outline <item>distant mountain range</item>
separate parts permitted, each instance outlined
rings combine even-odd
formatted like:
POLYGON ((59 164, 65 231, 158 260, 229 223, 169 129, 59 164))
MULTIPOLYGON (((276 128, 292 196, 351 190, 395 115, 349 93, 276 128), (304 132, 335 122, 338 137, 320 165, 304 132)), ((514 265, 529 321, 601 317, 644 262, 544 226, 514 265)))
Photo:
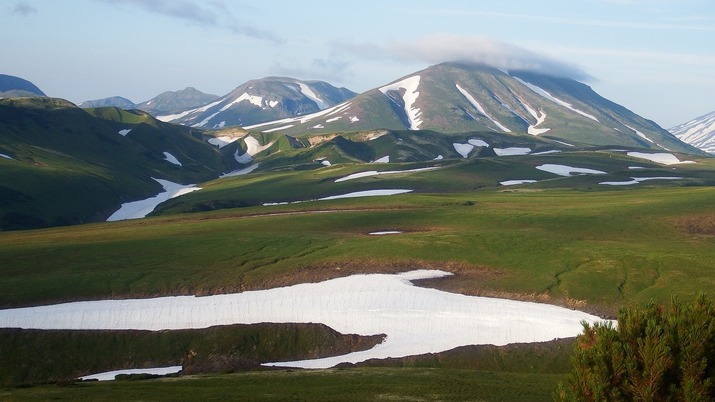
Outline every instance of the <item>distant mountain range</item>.
POLYGON ((682 141, 709 153, 715 153, 715 111, 701 116, 700 116, 686 123, 670 128, 669 131, 682 141))
POLYGON ((15 76, 0 74, 0 98, 35 96, 46 96, 44 92, 39 89, 36 85, 29 81, 15 76))
POLYGON ((188 87, 178 91, 166 91, 149 100, 136 104, 126 98, 118 96, 86 101, 78 105, 81 108, 114 107, 118 107, 127 110, 136 109, 148 112, 155 116, 157 115, 173 113, 202 106, 207 104, 218 98, 218 95, 206 94, 192 87, 188 87))
POLYGON ((298 116, 313 113, 331 107, 355 96, 355 93, 345 88, 338 88, 322 81, 304 81, 291 78, 277 77, 268 77, 263 79, 251 80, 241 85, 226 95, 215 100, 209 104, 196 108, 169 115, 158 115, 159 120, 202 128, 219 128, 233 126, 243 126, 260 123, 267 121, 298 116))
POLYGON ((683 152, 694 152, 691 147, 683 143, 658 125, 599 95, 586 85, 574 80, 521 71, 506 72, 485 66, 451 63, 444 63, 408 75, 383 86, 370 90, 336 106, 308 115, 243 126, 247 129, 266 132, 279 131, 290 135, 378 129, 401 130, 431 130, 447 133, 478 131, 492 131, 509 135, 521 133, 562 141, 572 145, 596 146, 619 145, 683 152))

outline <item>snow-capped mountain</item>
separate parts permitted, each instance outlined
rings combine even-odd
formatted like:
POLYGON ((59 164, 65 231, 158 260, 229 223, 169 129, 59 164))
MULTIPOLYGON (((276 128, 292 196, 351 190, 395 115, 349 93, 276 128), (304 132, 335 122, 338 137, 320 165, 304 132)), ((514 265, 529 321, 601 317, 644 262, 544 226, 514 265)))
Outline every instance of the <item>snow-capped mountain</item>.
POLYGON ((507 134, 529 134, 559 140, 575 145, 622 145, 673 151, 693 152, 692 148, 684 144, 658 125, 599 95, 588 86, 575 80, 522 71, 507 72, 480 65, 452 63, 443 63, 409 75, 359 95, 354 98, 330 108, 312 114, 280 119, 267 123, 253 124, 243 123, 244 128, 266 132, 279 131, 294 135, 309 133, 381 129, 404 130, 432 130, 447 133, 456 133, 474 131, 492 131, 507 134))
POLYGON ((355 93, 345 88, 338 88, 322 81, 303 81, 291 78, 277 77, 268 77, 261 79, 248 81, 224 96, 204 106, 173 114, 158 116, 159 120, 203 128, 220 128, 226 126, 241 126, 312 113, 331 107, 355 96, 355 93))
POLYGON ((678 138, 684 142, 689 144, 709 153, 715 153, 715 111, 696 118, 686 123, 670 128, 669 131, 678 138))
POLYGON ((155 116, 158 115, 175 113, 203 106, 212 102, 219 98, 219 95, 207 94, 202 92, 192 87, 188 87, 178 91, 166 91, 149 100, 136 105, 136 108, 150 113, 155 116))

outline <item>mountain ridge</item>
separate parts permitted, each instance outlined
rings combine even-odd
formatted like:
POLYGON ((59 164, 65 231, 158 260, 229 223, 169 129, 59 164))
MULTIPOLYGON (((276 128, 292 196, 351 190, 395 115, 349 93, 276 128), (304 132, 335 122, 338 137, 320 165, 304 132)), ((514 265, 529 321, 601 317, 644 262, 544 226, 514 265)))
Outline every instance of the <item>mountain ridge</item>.
POLYGON ((715 154, 715 111, 714 111, 695 118, 686 123, 681 124, 673 127, 667 130, 682 141, 711 154, 715 154))

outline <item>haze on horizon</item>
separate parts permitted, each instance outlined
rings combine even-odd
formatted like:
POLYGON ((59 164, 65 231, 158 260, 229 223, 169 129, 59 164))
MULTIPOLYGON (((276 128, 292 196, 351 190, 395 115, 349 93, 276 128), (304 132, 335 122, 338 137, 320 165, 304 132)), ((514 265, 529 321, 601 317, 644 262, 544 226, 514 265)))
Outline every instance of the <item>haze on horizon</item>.
POLYGON ((247 80, 273 75, 322 80, 360 92, 383 85, 413 72, 444 61, 480 62, 504 69, 530 69, 573 78, 591 85, 598 93, 667 128, 715 109, 715 43, 711 40, 715 26, 715 9, 708 0, 585 0, 578 3, 556 0, 532 8, 517 0, 476 5, 472 2, 449 0, 436 3, 425 0, 382 2, 370 0, 357 5, 319 0, 304 3, 269 1, 259 3, 244 1, 154 0, 77 0, 70 3, 47 0, 7 1, 0 5, 0 31, 6 39, 0 46, 3 57, 0 73, 15 75, 33 82, 49 95, 76 102, 120 95, 138 103, 166 91, 192 86, 204 92, 223 95, 247 80))

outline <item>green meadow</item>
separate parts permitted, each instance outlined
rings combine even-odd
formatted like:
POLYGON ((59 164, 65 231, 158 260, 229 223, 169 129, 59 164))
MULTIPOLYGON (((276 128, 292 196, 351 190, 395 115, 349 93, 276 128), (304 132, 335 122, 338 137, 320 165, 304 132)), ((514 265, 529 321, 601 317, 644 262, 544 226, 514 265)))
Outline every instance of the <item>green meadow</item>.
MULTIPOLYGON (((0 233, 0 304, 3 308, 79 300, 238 292, 322 280, 356 273, 405 271, 417 268, 443 269, 456 275, 420 284, 453 292, 552 303, 612 317, 621 306, 649 301, 668 302, 673 294, 687 301, 702 292, 712 295, 715 283, 715 188, 712 162, 666 167, 604 151, 571 154, 386 165, 347 164, 308 170, 278 170, 201 183, 202 190, 169 201, 146 219, 0 233), (608 171, 608 175, 560 177, 533 168, 543 163, 560 163, 608 171), (412 193, 390 196, 313 201, 321 197, 365 189, 412 188, 412 193), (336 179, 361 171, 414 169, 431 166, 438 170, 374 176, 335 183, 336 179), (632 176, 683 176, 681 180, 651 181, 624 187, 600 186, 601 181, 627 180, 632 176), (537 179, 539 183, 505 187, 497 182, 509 179, 537 179), (636 174, 627 169, 635 164, 648 168, 636 174), (374 231, 400 231, 395 235, 374 236, 374 231), (266 207, 262 203, 304 201, 266 207)), ((262 400, 415 400, 549 400, 556 383, 564 378, 570 346, 554 352, 561 363, 547 371, 532 369, 540 354, 519 360, 520 352, 504 348, 497 360, 515 363, 475 368, 465 363, 469 358, 402 360, 391 367, 366 367, 316 371, 262 371, 109 383, 81 383, 70 386, 42 385, 0 391, 3 400, 134 400, 262 400)), ((185 346, 150 362, 169 365, 186 358, 185 346)), ((108 348, 140 341, 114 338, 93 342, 108 348)), ((29 373, 11 384, 42 383, 29 373)), ((43 343, 30 335, 20 334, 13 341, 43 343)), ((58 352, 38 347, 39 361, 58 352)), ((11 372, 14 364, 5 358, 3 372, 11 372)), ((316 335, 302 335, 312 342, 324 338, 316 335)), ((306 344, 297 349, 301 354, 312 348, 306 344)), ((88 342, 75 334, 76 345, 88 342)), ((269 361, 259 353, 254 361, 269 361)), ((214 358, 229 352, 217 351, 214 358)))

